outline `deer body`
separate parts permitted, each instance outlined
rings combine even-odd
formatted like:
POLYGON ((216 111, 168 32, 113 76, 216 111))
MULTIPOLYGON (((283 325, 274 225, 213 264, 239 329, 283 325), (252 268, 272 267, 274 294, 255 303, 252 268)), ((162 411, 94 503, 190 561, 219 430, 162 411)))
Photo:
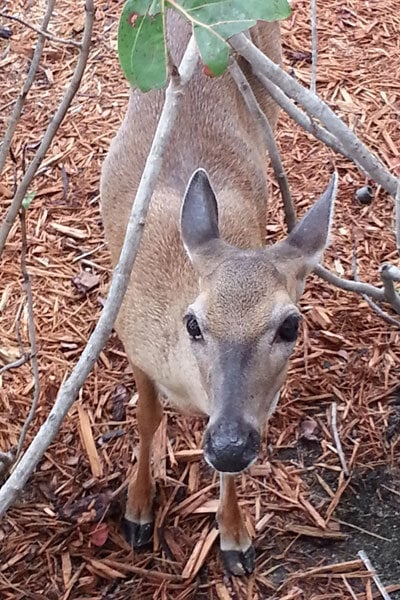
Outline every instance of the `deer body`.
MULTIPOLYGON (((151 536, 153 483, 150 470, 151 440, 161 418, 160 393, 165 394, 171 403, 184 412, 207 414, 209 418, 204 447, 206 460, 222 474, 221 499, 218 515, 222 552, 226 568, 235 575, 252 571, 254 559, 251 542, 241 518, 231 473, 241 471, 254 461, 258 453, 262 424, 273 409, 287 370, 287 364, 297 331, 298 313, 295 304, 302 289, 305 275, 319 259, 324 247, 329 227, 331 201, 325 199, 316 215, 294 230, 293 237, 267 250, 263 249, 267 195, 266 152, 261 136, 228 72, 218 79, 205 77, 200 63, 189 85, 165 156, 161 175, 151 203, 139 251, 116 327, 132 366, 139 395, 137 416, 140 439, 139 460, 135 478, 129 486, 125 526, 128 539, 137 547, 146 543, 151 536), (303 240, 314 229, 311 241, 303 240)), ((145 94, 133 90, 125 118, 111 146, 103 168, 101 186, 101 205, 106 237, 114 265, 118 260, 129 215, 162 107, 164 92, 155 90, 145 94)), ((277 63, 281 57, 279 26, 275 23, 262 23, 252 29, 252 38, 262 50, 277 63)), ((168 29, 172 59, 178 64, 189 39, 190 30, 177 15, 168 18, 168 29)), ((244 69, 260 104, 274 128, 279 111, 243 63, 244 69)))

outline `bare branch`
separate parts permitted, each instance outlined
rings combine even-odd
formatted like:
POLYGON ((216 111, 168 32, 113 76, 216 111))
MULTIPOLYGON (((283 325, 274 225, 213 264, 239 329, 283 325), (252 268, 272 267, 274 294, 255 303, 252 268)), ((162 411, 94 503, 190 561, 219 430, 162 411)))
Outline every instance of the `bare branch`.
POLYGON ((318 266, 314 268, 314 272, 320 277, 329 283, 343 290, 353 292, 360 294, 365 294, 378 301, 384 301, 384 291, 372 285, 341 278, 319 264, 318 266))
POLYGON ((351 157, 347 155, 345 150, 338 139, 324 128, 319 125, 314 121, 305 113, 298 108, 291 99, 286 96, 279 87, 274 84, 266 77, 260 73, 257 73, 257 77, 271 97, 273 98, 290 117, 304 129, 315 137, 334 150, 351 160, 351 157))
POLYGON ((368 296, 362 293, 363 298, 375 313, 381 318, 390 324, 396 326, 400 330, 400 320, 396 319, 390 315, 385 311, 376 303, 368 296))
POLYGON ((30 359, 30 355, 29 354, 25 354, 18 359, 12 362, 7 364, 0 368, 0 375, 1 375, 8 370, 19 367, 26 363, 30 359))
MULTIPOLYGON (((45 36, 40 33, 32 58, 29 70, 11 115, 0 149, 0 176, 1 176, 7 157, 13 136, 25 101, 28 93, 33 83, 40 60, 45 42, 45 36)), ((55 4, 55 0, 48 0, 47 5, 47 9, 42 22, 42 30, 45 30, 47 27, 54 9, 55 4)))
POLYGON ((395 232, 397 251, 400 257, 400 177, 397 182, 397 189, 395 199, 395 232))
MULTIPOLYGON (((375 302, 366 294, 361 294, 362 297, 377 315, 390 324, 400 328, 400 321, 396 319, 390 315, 385 311, 375 302)), ((357 250, 356 243, 353 237, 353 276, 355 281, 359 282, 357 259, 357 250)))
POLYGON ((108 296, 98 323, 88 342, 86 347, 71 374, 61 387, 56 401, 49 415, 9 478, 0 490, 0 519, 20 492, 58 431, 65 416, 75 400, 80 389, 91 370, 111 332, 130 279, 130 275, 138 250, 151 197, 153 193, 161 167, 165 148, 171 134, 185 86, 193 74, 198 58, 194 37, 192 36, 181 63, 179 71, 181 77, 172 77, 166 92, 164 105, 150 152, 148 156, 130 216, 123 245, 118 263, 115 269, 108 296))
POLYGON ((266 56, 242 34, 237 34, 230 39, 231 46, 244 57, 251 65, 256 76, 264 83, 265 77, 271 80, 278 87, 290 98, 299 103, 310 116, 318 119, 335 138, 340 141, 341 146, 345 149, 345 156, 349 158, 354 162, 375 181, 394 197, 397 190, 397 180, 344 123, 335 114, 320 98, 305 88, 298 82, 287 74, 276 64, 266 56), (264 76, 260 79, 259 75, 264 76))
POLYGON ((82 42, 82 46, 75 69, 68 88, 53 118, 49 124, 41 143, 33 159, 25 173, 20 183, 0 229, 0 256, 4 248, 6 240, 30 185, 67 111, 78 89, 87 63, 90 47, 94 17, 94 9, 93 0, 86 0, 85 7, 85 24, 82 42))
POLYGON ((312 52, 311 80, 310 85, 310 91, 316 95, 316 84, 317 70, 318 48, 318 42, 317 19, 317 0, 311 0, 311 30, 312 52))
POLYGON ((20 434, 16 455, 16 460, 20 456, 27 432, 32 421, 35 415, 39 399, 40 391, 39 368, 38 364, 36 336, 35 328, 32 290, 26 262, 27 250, 26 217, 26 210, 22 207, 20 212, 21 228, 21 268, 27 300, 28 316, 28 325, 30 344, 30 354, 34 379, 34 389, 31 407, 20 434))
POLYGON ((0 11, 0 17, 17 22, 30 29, 47 39, 54 42, 60 43, 66 45, 71 45, 81 49, 82 43, 71 39, 69 40, 59 38, 49 33, 45 29, 45 27, 39 28, 36 27, 16 16, 10 15, 4 12, 0 11))
POLYGON ((236 61, 232 58, 229 68, 230 72, 245 100, 248 110, 255 120, 260 126, 265 143, 268 149, 269 155, 276 179, 277 179, 283 200, 286 224, 289 232, 293 229, 296 223, 296 214, 294 204, 290 192, 286 175, 275 140, 273 131, 266 116, 261 109, 248 81, 236 61))
MULTIPOLYGON (((263 132, 264 138, 268 148, 275 175, 279 182, 284 204, 285 216, 289 232, 296 222, 296 216, 287 181, 286 175, 274 137, 272 130, 256 99, 249 83, 237 63, 232 59, 229 67, 230 72, 242 94, 245 100, 249 111, 260 124, 263 132), (288 192, 287 196, 281 185, 283 179, 288 192)), ((399 322, 380 308, 371 298, 381 302, 385 300, 385 291, 369 284, 359 282, 356 266, 354 270, 354 281, 343 279, 339 277, 319 264, 314 270, 315 273, 329 283, 344 290, 360 294, 375 311, 381 317, 393 325, 399 327, 399 322)), ((275 86, 266 80, 273 90, 284 97, 288 103, 292 104, 296 111, 298 110, 284 94, 275 86)), ((299 111, 310 124, 311 122, 308 117, 299 111)))
POLYGON ((390 277, 393 281, 400 282, 400 269, 397 267, 389 263, 382 263, 381 268, 382 269, 383 267, 386 271, 389 278, 390 277))
POLYGON ((392 317, 377 305, 374 300, 384 302, 385 300, 385 291, 370 284, 359 282, 357 278, 357 274, 354 275, 354 281, 340 278, 320 264, 313 270, 317 275, 329 283, 343 290, 355 293, 360 294, 363 298, 376 313, 379 316, 389 323, 397 327, 400 327, 400 321, 392 317))
POLYGON ((385 299, 399 315, 400 313, 400 297, 396 291, 394 284, 394 281, 400 281, 400 270, 393 266, 388 263, 383 263, 380 267, 379 271, 383 282, 385 299))

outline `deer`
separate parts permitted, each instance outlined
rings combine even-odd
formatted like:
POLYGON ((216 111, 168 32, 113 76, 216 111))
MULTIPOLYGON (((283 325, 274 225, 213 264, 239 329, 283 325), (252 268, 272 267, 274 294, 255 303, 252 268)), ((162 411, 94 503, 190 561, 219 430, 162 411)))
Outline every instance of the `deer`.
MULTIPOLYGON (((223 568, 230 575, 249 575, 255 567, 255 550, 246 527, 235 490, 235 475, 249 468, 258 458, 264 426, 276 407, 299 331, 301 318, 298 304, 307 276, 321 260, 329 238, 337 180, 335 173, 327 188, 285 239, 265 247, 266 214, 268 190, 266 148, 259 130, 229 72, 217 78, 207 77, 200 63, 187 87, 178 119, 164 157, 162 170, 150 205, 139 250, 115 327, 131 366, 138 395, 136 411, 139 445, 136 472, 129 482, 122 528, 126 539, 135 549, 151 542, 154 525, 153 509, 155 489, 151 465, 152 440, 163 416, 162 397, 180 412, 208 417, 203 444, 204 460, 220 475, 220 495, 217 519, 223 568)), ((112 141, 101 172, 100 199, 105 236, 114 266, 118 261, 128 219, 163 104, 164 92, 156 89, 145 94, 133 88, 123 122, 112 141)), ((249 32, 254 43, 274 62, 281 64, 280 28, 278 22, 258 22, 249 32)), ((191 35, 191 27, 173 12, 166 20, 171 58, 178 65, 191 35)), ((279 108, 262 88, 245 60, 239 62, 273 130, 277 125, 279 108)))

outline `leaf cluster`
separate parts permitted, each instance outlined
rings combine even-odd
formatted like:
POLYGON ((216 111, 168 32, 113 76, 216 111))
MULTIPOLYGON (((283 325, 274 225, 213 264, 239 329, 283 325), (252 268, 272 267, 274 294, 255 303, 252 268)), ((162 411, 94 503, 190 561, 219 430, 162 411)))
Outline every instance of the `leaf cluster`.
POLYGON ((219 76, 227 69, 229 57, 229 46, 227 41, 231 36, 249 29, 259 20, 272 21, 287 18, 291 12, 288 0, 126 0, 119 23, 118 38, 118 51, 120 63, 124 73, 132 86, 137 86, 143 92, 164 87, 168 77, 168 56, 166 32, 166 10, 174 10, 181 14, 192 26, 201 57, 208 74, 212 76, 219 76))

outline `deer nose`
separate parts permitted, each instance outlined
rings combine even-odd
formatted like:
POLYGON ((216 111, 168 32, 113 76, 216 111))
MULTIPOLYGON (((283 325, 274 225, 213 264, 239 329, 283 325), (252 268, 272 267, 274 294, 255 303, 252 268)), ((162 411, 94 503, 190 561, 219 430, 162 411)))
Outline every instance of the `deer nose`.
POLYGON ((205 435, 204 446, 204 452, 205 460, 215 469, 220 472, 238 473, 246 469, 256 459, 260 449, 260 434, 250 425, 244 422, 239 422, 219 421, 208 427, 205 435))

